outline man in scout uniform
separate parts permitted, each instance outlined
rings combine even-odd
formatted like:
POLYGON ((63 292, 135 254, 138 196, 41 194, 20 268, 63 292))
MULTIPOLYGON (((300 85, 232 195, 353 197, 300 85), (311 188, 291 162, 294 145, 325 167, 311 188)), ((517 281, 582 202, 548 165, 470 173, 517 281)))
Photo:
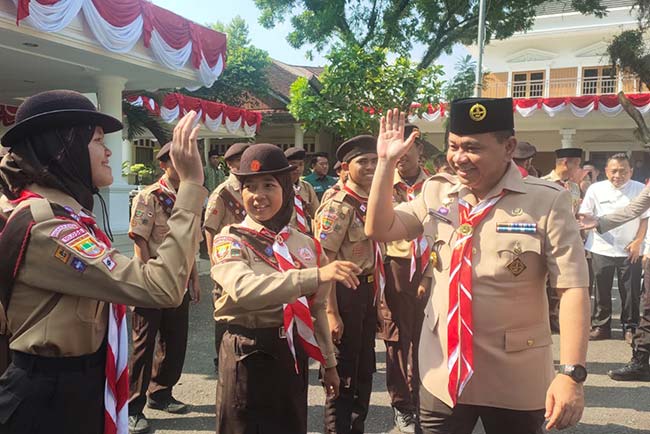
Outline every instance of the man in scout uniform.
POLYGON ((513 154, 513 160, 517 166, 518 166, 523 178, 529 175, 534 176, 538 176, 537 170, 535 168, 532 163, 533 159, 537 152, 535 146, 527 142, 523 141, 518 141, 517 145, 513 154))
POLYGON ((310 168, 313 171, 303 179, 311 184, 315 191, 319 200, 322 200, 323 193, 336 183, 336 178, 328 175, 329 163, 327 154, 323 153, 318 153, 311 159, 310 168))
POLYGON ((336 192, 341 190, 347 180, 348 176, 348 172, 342 168, 340 161, 337 161, 334 166, 334 170, 337 175, 338 179, 336 183, 328 189, 325 192, 322 197, 323 202, 328 199, 336 192))
POLYGON ((363 227, 367 206, 367 196, 376 165, 376 139, 371 136, 357 136, 343 143, 337 150, 337 157, 342 163, 342 167, 349 171, 349 177, 343 188, 321 204, 316 216, 316 234, 329 259, 351 261, 361 268, 360 286, 354 291, 341 284, 333 286, 328 303, 328 320, 333 339, 337 349, 338 373, 341 380, 340 395, 335 399, 328 397, 325 406, 325 433, 364 433, 364 425, 368 412, 375 362, 374 343, 377 321, 375 302, 383 288, 385 280, 383 265, 383 246, 371 240, 365 235, 363 227))
MULTIPOLYGON (((428 277, 423 278, 423 272, 428 268, 430 257, 430 250, 427 240, 423 235, 413 240, 400 240, 387 244, 386 285, 384 296, 378 304, 378 310, 380 330, 378 337, 384 340, 386 347, 386 383, 394 413, 394 421, 400 432, 409 433, 415 432, 415 423, 417 410, 419 379, 417 364, 417 351, 421 328, 424 317, 423 311, 426 303, 426 294, 431 282, 431 270, 428 277)), ((393 204, 397 204, 414 200, 421 192, 422 187, 428 176, 418 164, 423 148, 422 142, 416 139, 416 143, 398 162, 394 173, 393 192, 393 204)), ((405 137, 418 130, 415 126, 407 125, 405 129, 405 137)))
MULTIPOLYGON (((243 221, 246 214, 243 205, 241 194, 241 185, 233 173, 239 169, 241 156, 250 145, 249 143, 234 143, 226 151, 223 157, 230 172, 229 177, 212 192, 209 197, 204 217, 204 226, 207 251, 212 264, 212 253, 213 239, 225 226, 243 221)), ((215 322, 215 348, 216 356, 214 360, 215 370, 218 365, 219 348, 221 343, 221 338, 225 330, 224 326, 215 322)), ((221 296, 221 290, 216 284, 213 290, 213 303, 221 296)))
MULTIPOLYGON (((195 263, 187 286, 191 291, 191 295, 186 292, 183 301, 179 307, 162 309, 136 307, 133 311, 132 320, 132 330, 133 348, 130 364, 129 428, 132 433, 141 433, 148 432, 149 426, 143 412, 146 401, 148 407, 172 413, 184 413, 188 406, 172 397, 172 389, 181 376, 187 344, 188 324, 188 310, 190 298, 196 302, 200 301, 200 289, 197 268, 195 263)), ((164 174, 158 181, 142 190, 134 199, 129 235, 135 242, 135 254, 145 263, 157 257, 157 251, 169 230, 168 221, 171 215, 180 181, 169 156, 171 141, 161 148, 156 157, 164 174)))
POLYGON ((294 187, 295 196, 294 201, 294 211, 290 224, 304 233, 309 234, 313 233, 312 222, 316 211, 320 205, 319 200, 311 184, 301 179, 304 169, 304 160, 307 152, 302 148, 292 147, 287 149, 284 153, 289 163, 295 167, 291 174, 294 187))
POLYGON ((423 234, 428 238, 437 257, 432 267, 434 283, 426 307, 419 348, 420 387, 420 422, 423 433, 471 433, 479 417, 488 434, 539 434, 545 418, 550 420, 547 427, 561 429, 577 424, 584 408, 583 382, 586 377, 585 363, 589 325, 588 275, 580 233, 574 219, 569 193, 556 184, 529 177, 523 178, 511 160, 515 145, 512 99, 467 98, 451 103, 447 158, 457 177, 433 176, 423 187, 421 195, 392 209, 390 201, 395 165, 416 139, 414 134, 404 141, 404 114, 392 109, 381 121, 378 148, 379 161, 370 194, 365 231, 371 238, 383 241, 415 238, 423 234), (547 277, 561 296, 560 374, 555 375, 545 287, 547 277))

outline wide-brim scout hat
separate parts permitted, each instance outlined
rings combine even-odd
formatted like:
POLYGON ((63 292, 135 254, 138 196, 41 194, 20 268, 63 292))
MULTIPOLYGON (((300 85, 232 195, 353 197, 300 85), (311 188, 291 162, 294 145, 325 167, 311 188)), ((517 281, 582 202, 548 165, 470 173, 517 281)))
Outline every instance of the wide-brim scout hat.
POLYGON ((511 98, 464 98, 454 100, 451 104, 450 110, 449 131, 454 134, 459 135, 469 135, 509 130, 514 130, 513 102, 511 98))
POLYGON ((245 150, 251 146, 250 143, 235 143, 229 147, 224 154, 224 159, 227 160, 237 157, 242 155, 245 150))
POLYGON ((368 135, 359 135, 346 141, 340 145, 336 152, 336 159, 342 162, 349 162, 354 158, 362 154, 375 153, 377 152, 377 140, 375 137, 368 135))
POLYGON ((157 152, 155 159, 160 160, 166 156, 169 156, 169 153, 171 148, 172 142, 168 142, 157 152))
POLYGON ((518 141, 517 145, 513 154, 513 159, 523 160, 528 159, 532 157, 536 154, 536 147, 528 142, 522 141, 518 141))
POLYGON ((555 149, 556 158, 582 158, 583 154, 583 150, 580 148, 561 148, 556 150, 555 149))
POLYGON ((286 155, 287 160, 304 160, 306 157, 306 150, 302 148, 298 147, 290 147, 284 151, 285 157, 286 155))
POLYGON ((285 155, 278 146, 271 144, 255 144, 247 148, 243 153, 241 157, 239 170, 232 172, 237 176, 244 176, 270 174, 277 174, 294 170, 296 166, 290 165, 285 155))
POLYGON ((78 92, 69 90, 53 90, 36 94, 26 99, 17 110, 15 123, 2 137, 1 144, 10 148, 20 142, 25 136, 53 129, 84 125, 101 126, 105 134, 121 130, 123 126, 121 121, 109 115, 99 112, 90 100, 78 92))

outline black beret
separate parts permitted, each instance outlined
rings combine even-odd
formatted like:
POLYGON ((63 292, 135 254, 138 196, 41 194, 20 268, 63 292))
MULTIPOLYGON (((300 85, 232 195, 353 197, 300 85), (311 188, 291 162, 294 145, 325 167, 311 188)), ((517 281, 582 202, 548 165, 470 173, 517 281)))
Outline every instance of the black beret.
POLYGON ((513 157, 515 159, 521 159, 521 160, 530 158, 534 156, 537 152, 535 146, 528 142, 522 141, 518 141, 517 145, 514 152, 513 157))
POLYGON ((241 155, 250 145, 249 143, 236 143, 232 145, 226 150, 226 151, 224 155, 224 159, 227 160, 241 155))
POLYGON ((160 149, 156 155, 156 159, 159 160, 165 156, 169 157, 169 154, 171 147, 172 142, 168 142, 160 149))
POLYGON ((219 153, 218 149, 214 148, 215 149, 211 149, 208 154, 208 157, 217 156, 219 155, 219 153))
POLYGON ((297 147, 290 147, 283 152, 288 160, 304 160, 306 156, 306 152, 305 149, 297 147))
POLYGON ((375 137, 368 135, 359 135, 348 140, 339 146, 336 152, 336 159, 342 162, 348 162, 359 155, 377 152, 377 140, 375 137))
POLYGON ((583 150, 579 148, 561 148, 556 150, 555 149, 556 158, 582 158, 583 154, 583 150))
POLYGON ((455 100, 451 104, 450 111, 449 132, 459 135, 470 135, 514 129, 513 104, 512 98, 464 98, 455 100))
POLYGON ((249 146, 242 154, 241 159, 239 171, 233 171, 234 175, 241 176, 269 174, 273 174, 291 171, 295 169, 295 166, 290 165, 286 157, 282 151, 277 145, 269 144, 257 144, 249 146))

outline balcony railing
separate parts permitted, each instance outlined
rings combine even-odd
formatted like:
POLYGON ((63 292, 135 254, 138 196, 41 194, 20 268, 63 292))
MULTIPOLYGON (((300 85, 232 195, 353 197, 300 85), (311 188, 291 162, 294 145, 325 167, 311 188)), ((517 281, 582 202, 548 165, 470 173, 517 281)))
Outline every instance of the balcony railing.
POLYGON ((554 97, 615 94, 622 90, 627 93, 648 92, 647 88, 639 82, 638 76, 627 75, 568 78, 505 82, 498 81, 487 78, 482 94, 486 97, 503 97, 510 96, 514 98, 531 98, 554 97))

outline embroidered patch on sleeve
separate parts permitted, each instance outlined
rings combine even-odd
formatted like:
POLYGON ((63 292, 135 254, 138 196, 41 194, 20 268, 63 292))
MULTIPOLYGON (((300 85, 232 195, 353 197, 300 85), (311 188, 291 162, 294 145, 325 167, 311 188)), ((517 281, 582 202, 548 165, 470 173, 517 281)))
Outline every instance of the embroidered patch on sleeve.
POLYGON ((299 249, 299 256, 305 261, 311 261, 314 259, 314 255, 313 251, 309 248, 308 247, 304 247, 299 249))
POLYGON ((88 231, 85 229, 81 227, 77 226, 77 229, 76 229, 71 232, 70 232, 59 238, 61 242, 66 243, 66 244, 86 235, 88 235, 88 231))
POLYGON ((69 261, 71 255, 66 249, 61 246, 58 246, 53 256, 65 264, 69 261))
POLYGON ((75 257, 74 256, 70 264, 76 271, 83 273, 87 269, 87 264, 80 259, 75 257))
POLYGON ((116 263, 109 254, 102 259, 102 262, 106 267, 109 271, 113 271, 116 267, 117 264, 116 263))
POLYGON ((239 247, 239 243, 229 237, 225 236, 220 236, 215 238, 213 242, 213 258, 215 262, 221 261, 229 255, 233 249, 238 251, 238 255, 241 255, 241 251, 239 247), (237 247, 232 245, 236 243, 237 247))
POLYGON ((49 236, 52 238, 59 238, 62 232, 67 231, 79 229, 81 229, 81 228, 78 224, 74 223, 66 223, 58 226, 53 230, 52 231, 49 236))
POLYGON ((323 212, 320 219, 320 227, 323 232, 330 232, 333 230, 334 224, 338 219, 339 217, 337 213, 334 209, 330 208, 329 210, 323 212))
POLYGON ((107 249, 101 245, 91 236, 88 233, 86 236, 79 238, 74 239, 66 243, 67 246, 74 250, 82 256, 88 258, 92 259, 100 257, 107 249))

